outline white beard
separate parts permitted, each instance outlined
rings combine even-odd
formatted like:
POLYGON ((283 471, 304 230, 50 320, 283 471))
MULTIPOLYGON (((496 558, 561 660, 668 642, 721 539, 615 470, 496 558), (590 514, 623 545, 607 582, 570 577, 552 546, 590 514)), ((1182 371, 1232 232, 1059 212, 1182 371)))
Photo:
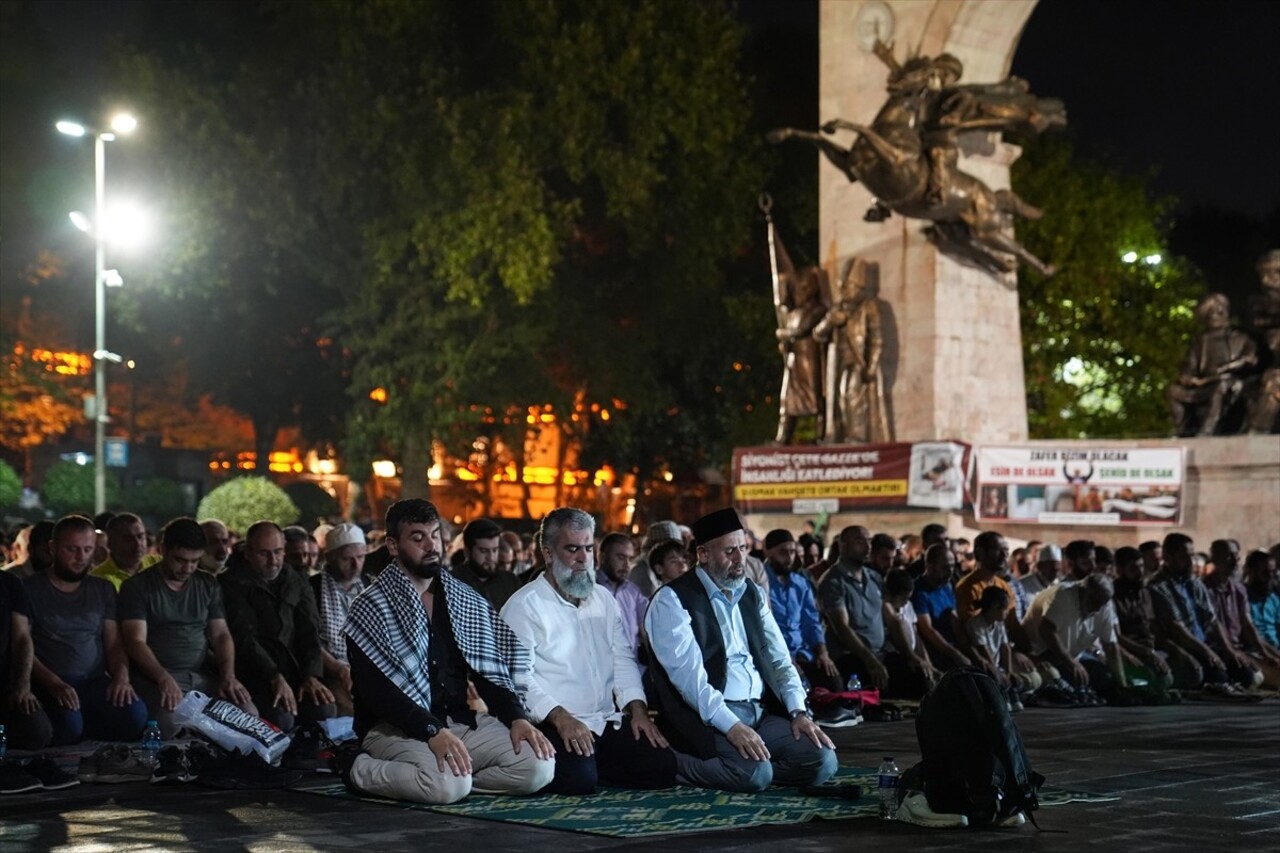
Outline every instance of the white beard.
POLYGON ((553 556, 551 567, 552 574, 559 590, 567 597, 578 600, 584 600, 589 597, 595 585, 594 572, 590 566, 586 571, 580 572, 575 571, 571 566, 553 556))

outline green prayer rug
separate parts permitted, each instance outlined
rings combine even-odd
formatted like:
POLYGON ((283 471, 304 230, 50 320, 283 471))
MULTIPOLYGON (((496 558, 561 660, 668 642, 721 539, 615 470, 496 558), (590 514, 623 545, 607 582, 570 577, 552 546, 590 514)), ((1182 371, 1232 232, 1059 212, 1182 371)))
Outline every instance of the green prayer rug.
MULTIPOLYGON (((832 782, 861 786, 865 795, 858 800, 803 796, 794 789, 772 788, 757 794, 739 794, 684 787, 653 791, 601 788, 592 796, 537 795, 529 798, 475 795, 450 806, 433 806, 352 794, 340 781, 293 789, 312 794, 381 803, 402 808, 427 810, 439 813, 614 837, 637 837, 749 827, 774 824, 795 824, 817 819, 833 820, 877 817, 878 809, 875 797, 876 772, 869 768, 842 768, 832 782)), ((1040 804, 1047 806, 1076 802, 1108 802, 1119 798, 1050 788, 1040 791, 1040 804)))

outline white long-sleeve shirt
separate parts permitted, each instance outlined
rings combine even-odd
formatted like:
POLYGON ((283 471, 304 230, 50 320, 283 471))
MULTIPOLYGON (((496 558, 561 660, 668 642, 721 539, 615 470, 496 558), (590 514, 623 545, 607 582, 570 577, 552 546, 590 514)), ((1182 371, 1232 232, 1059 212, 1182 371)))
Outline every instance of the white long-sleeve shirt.
POLYGON ((534 721, 540 724, 559 705, 598 735, 602 734, 607 723, 618 723, 628 702, 645 699, 640 672, 613 595, 596 583, 587 599, 575 606, 560 595, 544 575, 517 591, 502 608, 501 615, 531 654, 531 670, 527 679, 526 704, 534 721))
POLYGON ((748 646, 746 632, 738 604, 745 592, 745 586, 731 592, 719 589, 702 568, 694 568, 708 596, 725 643, 726 661, 726 680, 723 692, 712 686, 708 680, 702 653, 694 637, 691 618, 674 591, 665 586, 655 594, 646 613, 645 626, 654 655, 661 664, 675 688, 689 705, 697 710, 702 720, 722 733, 727 733, 740 719, 725 705, 726 701, 759 700, 767 680, 789 712, 805 708, 805 692, 780 629, 766 605, 768 593, 757 588, 758 612, 763 627, 765 664, 771 669, 767 675, 758 671, 748 646))

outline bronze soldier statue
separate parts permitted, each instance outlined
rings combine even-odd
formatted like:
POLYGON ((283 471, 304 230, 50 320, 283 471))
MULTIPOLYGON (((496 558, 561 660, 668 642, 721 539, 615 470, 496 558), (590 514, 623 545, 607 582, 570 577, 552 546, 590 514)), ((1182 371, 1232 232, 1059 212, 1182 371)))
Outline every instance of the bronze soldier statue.
POLYGON ((1204 297, 1196 307, 1196 317, 1203 329, 1194 338, 1177 380, 1168 386, 1167 397, 1176 432, 1180 436, 1220 434, 1224 416, 1241 397, 1249 369, 1257 363, 1256 347, 1249 336, 1230 326, 1230 307, 1228 298, 1217 292, 1204 297))
POLYGON ((825 443, 877 443, 893 441, 884 395, 881 362, 883 347, 879 306, 871 284, 875 266, 859 259, 851 259, 844 264, 838 291, 838 300, 814 331, 814 337, 821 342, 828 342, 826 394, 827 410, 825 443))
POLYGON ((797 270, 776 233, 769 211, 772 203, 765 195, 760 204, 766 215, 773 277, 773 291, 777 324, 776 334, 784 361, 784 371, 780 397, 780 413, 776 442, 784 445, 792 443, 798 418, 813 417, 817 418, 816 435, 822 437, 824 416, 822 347, 813 337, 814 329, 825 315, 828 302, 826 276, 820 268, 811 266, 797 270))

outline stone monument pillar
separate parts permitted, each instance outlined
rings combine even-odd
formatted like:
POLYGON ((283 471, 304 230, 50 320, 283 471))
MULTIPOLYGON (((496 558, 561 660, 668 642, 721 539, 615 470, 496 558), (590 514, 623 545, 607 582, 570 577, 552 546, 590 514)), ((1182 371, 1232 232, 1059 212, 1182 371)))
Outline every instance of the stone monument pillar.
MULTIPOLYGON (((854 256, 879 265, 879 296, 890 308, 882 324, 886 339, 883 366, 898 441, 916 441, 952 438, 976 444, 1027 440, 1025 386, 1015 274, 998 275, 972 267, 938 252, 921 231, 928 223, 895 215, 880 224, 862 218, 875 199, 861 184, 852 183, 819 154, 819 158, 820 250, 828 260, 854 256)), ((964 62, 964 83, 993 82, 1006 78, 1024 24, 1034 8, 1035 0, 820 0, 820 122, 838 118, 869 124, 885 99, 886 67, 871 51, 876 36, 895 45, 898 57, 911 50, 930 57, 947 51, 964 62)), ((967 134, 958 168, 976 176, 996 190, 1009 187, 1009 168, 1021 149, 1000 141, 997 134, 967 134)), ((844 133, 836 138, 843 145, 852 141, 852 134, 844 133)), ((1051 204, 1051 199, 1026 199, 1032 204, 1051 204)))

